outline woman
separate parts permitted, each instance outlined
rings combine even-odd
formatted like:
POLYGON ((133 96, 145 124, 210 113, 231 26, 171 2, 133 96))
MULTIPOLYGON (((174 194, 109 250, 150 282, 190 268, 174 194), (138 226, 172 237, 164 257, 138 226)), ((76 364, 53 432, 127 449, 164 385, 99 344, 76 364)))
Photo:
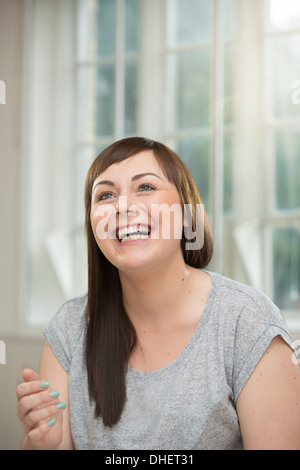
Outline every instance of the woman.
POLYGON ((44 330, 46 340, 41 358, 39 374, 29 369, 23 371, 24 382, 17 387, 18 413, 25 433, 21 449, 243 449, 300 449, 300 373, 292 358, 292 341, 278 310, 266 295, 257 290, 204 270, 212 258, 212 240, 206 217, 196 218, 201 201, 190 173, 177 155, 162 144, 142 138, 128 138, 114 143, 100 154, 89 170, 86 181, 85 197, 88 250, 88 294, 67 302, 44 330))

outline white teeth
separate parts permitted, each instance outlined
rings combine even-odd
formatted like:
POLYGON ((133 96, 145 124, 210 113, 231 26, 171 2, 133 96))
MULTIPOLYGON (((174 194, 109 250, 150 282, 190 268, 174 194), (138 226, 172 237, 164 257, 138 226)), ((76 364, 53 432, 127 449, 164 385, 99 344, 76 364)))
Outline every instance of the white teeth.
POLYGON ((130 237, 130 235, 121 239, 121 243, 126 242, 124 241, 128 241, 140 239, 147 239, 148 237, 148 233, 147 235, 143 234, 134 234, 136 235, 131 235, 130 237))
POLYGON ((126 227, 119 229, 118 236, 119 240, 123 242, 124 241, 135 240, 141 238, 148 238, 149 232, 148 226, 137 224, 139 225, 135 225, 128 227, 126 227))

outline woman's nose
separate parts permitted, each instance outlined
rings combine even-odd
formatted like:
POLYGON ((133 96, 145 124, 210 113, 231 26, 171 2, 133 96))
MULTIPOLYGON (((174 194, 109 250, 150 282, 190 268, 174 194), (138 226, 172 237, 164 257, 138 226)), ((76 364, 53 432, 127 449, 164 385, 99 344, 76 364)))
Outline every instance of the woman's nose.
POLYGON ((119 225, 127 225, 129 222, 128 217, 131 220, 141 214, 141 212, 145 212, 145 208, 136 202, 134 195, 128 195, 124 196, 119 195, 115 209, 115 213, 118 217, 119 225))
POLYGON ((137 205, 134 196, 129 194, 130 195, 126 194, 127 195, 121 195, 118 197, 116 206, 115 211, 118 214, 128 214, 136 211, 136 207, 137 205))
POLYGON ((128 210, 128 197, 126 196, 120 195, 117 200, 115 211, 118 215, 122 214, 126 214, 128 210))

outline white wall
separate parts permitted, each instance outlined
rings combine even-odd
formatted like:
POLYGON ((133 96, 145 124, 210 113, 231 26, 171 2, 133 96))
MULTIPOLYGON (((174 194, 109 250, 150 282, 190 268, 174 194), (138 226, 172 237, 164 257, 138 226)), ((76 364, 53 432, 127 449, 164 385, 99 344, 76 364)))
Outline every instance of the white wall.
POLYGON ((22 431, 16 415, 17 404, 15 391, 17 383, 22 380, 22 367, 28 367, 37 368, 42 344, 42 335, 33 338, 20 336, 18 330, 18 319, 21 311, 20 288, 20 268, 21 264, 20 251, 21 242, 20 238, 21 228, 21 176, 23 137, 22 139, 23 99, 23 74, 24 70, 23 57, 24 12, 25 0, 0 0, 0 79, 6 83, 6 104, 0 104, 0 212, 1 216, 0 225, 0 251, 0 340, 4 341, 6 346, 6 365, 0 364, 0 449, 18 449, 22 436, 22 431))
POLYGON ((6 345, 6 365, 0 365, 0 394, 1 398, 0 407, 0 450, 14 450, 18 449, 22 440, 23 434, 19 421, 16 415, 17 404, 16 395, 16 385, 22 381, 22 369, 28 367, 37 370, 42 346, 42 341, 37 338, 20 338, 15 336, 9 337, 4 336, 4 340, 6 345))

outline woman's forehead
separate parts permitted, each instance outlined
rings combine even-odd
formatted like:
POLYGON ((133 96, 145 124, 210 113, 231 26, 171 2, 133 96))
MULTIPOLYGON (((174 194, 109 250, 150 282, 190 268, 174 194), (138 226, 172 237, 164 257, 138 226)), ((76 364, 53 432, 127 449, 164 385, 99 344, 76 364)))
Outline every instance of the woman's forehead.
POLYGON ((164 174, 158 163, 152 151, 145 151, 139 153, 120 162, 114 163, 108 167, 101 173, 96 177, 94 184, 97 184, 98 180, 103 179, 116 178, 121 177, 133 177, 135 172, 140 173, 147 173, 154 172, 161 176, 164 174))

